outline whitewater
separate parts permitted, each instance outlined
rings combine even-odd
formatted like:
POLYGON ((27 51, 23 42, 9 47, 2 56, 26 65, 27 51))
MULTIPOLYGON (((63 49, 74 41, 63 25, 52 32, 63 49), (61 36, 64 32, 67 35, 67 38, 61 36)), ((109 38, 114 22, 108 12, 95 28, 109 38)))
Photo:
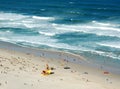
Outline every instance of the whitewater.
POLYGON ((120 26, 119 24, 111 23, 104 23, 96 21, 92 21, 88 23, 84 24, 73 24, 69 25, 65 24, 60 24, 54 23, 52 22, 61 18, 49 17, 32 16, 14 13, 8 13, 0 12, 0 38, 1 40, 11 42, 17 44, 36 47, 45 46, 49 48, 53 48, 66 50, 83 51, 89 51, 99 53, 103 52, 101 53, 107 56, 112 54, 113 56, 111 57, 115 58, 120 59, 120 56, 111 51, 113 50, 118 50, 116 51, 120 52, 120 26), (102 47, 105 48, 105 47, 109 49, 110 50, 102 50, 102 47), (75 42, 73 43, 70 42, 75 42), (117 41, 117 45, 116 43, 117 41))
POLYGON ((116 68, 120 68, 120 15, 120 4, 119 6, 120 1, 118 0, 109 0, 109 2, 106 0, 92 0, 94 1, 86 0, 63 0, 59 1, 59 0, 54 1, 44 0, 20 0, 22 1, 12 0, 7 1, 5 0, 0 0, 0 41, 10 42, 11 43, 22 46, 43 49, 56 50, 68 52, 73 53, 80 55, 81 55, 90 61, 95 62, 96 65, 103 65, 105 60, 106 61, 107 61, 106 65, 114 66, 116 68))

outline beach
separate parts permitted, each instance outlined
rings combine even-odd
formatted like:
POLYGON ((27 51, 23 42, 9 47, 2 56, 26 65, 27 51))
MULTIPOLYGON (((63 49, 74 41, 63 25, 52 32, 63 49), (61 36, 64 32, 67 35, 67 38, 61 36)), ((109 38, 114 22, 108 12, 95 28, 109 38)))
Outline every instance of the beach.
POLYGON ((0 89, 62 89, 119 89, 120 85, 120 4, 120 0, 109 0, 109 2, 106 0, 53 0, 20 0, 20 2, 17 0, 0 0, 0 89))
POLYGON ((0 89, 46 89, 74 89, 118 89, 120 84, 120 75, 112 72, 112 73, 108 71, 98 68, 92 67, 94 66, 89 65, 89 62, 84 58, 79 55, 77 55, 61 52, 46 50, 33 49, 31 48, 20 47, 16 45, 4 42, 0 42, 1 43, 0 46, 0 89), (55 74, 45 75, 45 76, 41 74, 44 69, 46 68, 46 64, 55 69, 51 70, 55 74), (65 69, 65 67, 69 67, 69 69, 65 69))

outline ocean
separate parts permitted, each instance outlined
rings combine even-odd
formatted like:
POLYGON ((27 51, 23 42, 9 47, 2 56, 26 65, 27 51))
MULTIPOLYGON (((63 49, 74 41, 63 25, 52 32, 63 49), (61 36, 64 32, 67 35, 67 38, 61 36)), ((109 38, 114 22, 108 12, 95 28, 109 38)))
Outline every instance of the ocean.
POLYGON ((74 53, 79 55, 79 54, 83 56, 90 61, 95 62, 97 63, 95 64, 102 64, 106 62, 105 66, 106 65, 114 65, 115 68, 120 68, 120 0, 0 0, 0 40, 3 41, 13 43, 22 46, 39 48, 42 49, 57 50, 74 53))

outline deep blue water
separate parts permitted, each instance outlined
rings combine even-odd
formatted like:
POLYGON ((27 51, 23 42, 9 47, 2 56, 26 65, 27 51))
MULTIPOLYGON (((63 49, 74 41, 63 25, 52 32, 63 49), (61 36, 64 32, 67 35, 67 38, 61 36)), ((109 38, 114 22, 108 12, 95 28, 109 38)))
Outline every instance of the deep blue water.
MULTIPOLYGON (((96 59, 101 60, 104 58, 110 60, 120 60, 120 0, 0 0, 0 40, 6 41, 9 42, 23 46, 37 47, 39 48, 50 49, 67 51, 79 54, 79 53, 87 58, 89 58, 92 60, 96 59)), ((117 61, 116 63, 120 64, 120 62, 117 61)))

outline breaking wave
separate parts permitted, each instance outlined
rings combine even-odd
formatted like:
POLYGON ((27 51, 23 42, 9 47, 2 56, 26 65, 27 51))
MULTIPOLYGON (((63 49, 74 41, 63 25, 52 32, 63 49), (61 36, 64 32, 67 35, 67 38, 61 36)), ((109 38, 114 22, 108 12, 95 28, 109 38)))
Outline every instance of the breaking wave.
POLYGON ((116 44, 118 45, 114 44, 117 42, 120 42, 120 25, 116 23, 107 22, 91 21, 87 23, 67 24, 59 24, 54 22, 58 20, 61 18, 52 17, 48 17, 36 16, 13 13, 8 13, 0 12, 0 40, 6 41, 14 43, 23 45, 27 45, 37 47, 43 46, 60 49, 76 51, 89 51, 103 54, 111 57, 110 53, 111 54, 112 52, 112 57, 120 59, 119 55, 120 55, 118 52, 116 55, 115 51, 116 51, 120 52, 117 48, 119 49, 120 47, 120 43, 116 44), (109 52, 105 50, 100 50, 103 49, 105 48, 103 47, 108 47, 107 50, 110 49, 109 52), (102 44, 105 43, 106 41, 106 44, 102 44))

